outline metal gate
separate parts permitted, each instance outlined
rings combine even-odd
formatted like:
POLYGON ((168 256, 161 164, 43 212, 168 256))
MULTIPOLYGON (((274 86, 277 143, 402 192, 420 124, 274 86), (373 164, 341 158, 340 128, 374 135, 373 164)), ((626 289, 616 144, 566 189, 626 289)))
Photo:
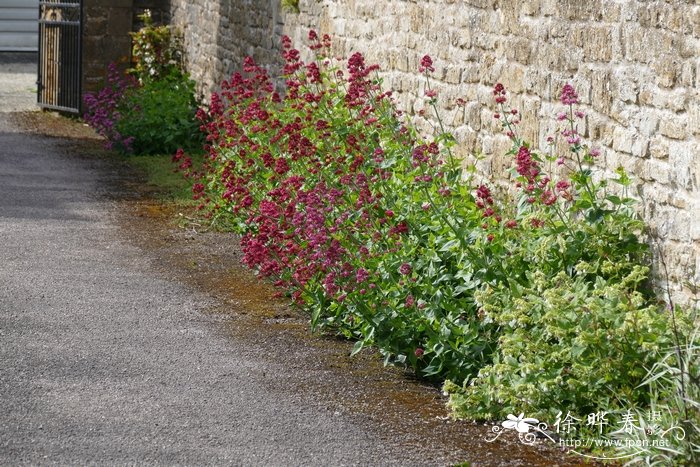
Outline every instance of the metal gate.
POLYGON ((82 4, 80 0, 67 0, 39 1, 39 53, 38 86, 38 105, 43 108, 75 113, 79 113, 81 105, 81 68, 82 4))

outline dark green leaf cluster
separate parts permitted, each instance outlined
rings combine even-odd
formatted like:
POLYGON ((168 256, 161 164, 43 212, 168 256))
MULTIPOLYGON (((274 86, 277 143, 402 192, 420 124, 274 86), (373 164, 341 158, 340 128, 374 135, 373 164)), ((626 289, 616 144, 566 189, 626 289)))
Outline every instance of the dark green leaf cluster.
POLYGON ((130 148, 134 154, 172 154, 180 148, 194 150, 202 146, 202 135, 199 130, 199 123, 195 117, 198 107, 194 92, 194 82, 178 72, 160 79, 147 81, 141 86, 130 89, 121 100, 117 107, 120 117, 115 126, 121 135, 133 137, 130 148))

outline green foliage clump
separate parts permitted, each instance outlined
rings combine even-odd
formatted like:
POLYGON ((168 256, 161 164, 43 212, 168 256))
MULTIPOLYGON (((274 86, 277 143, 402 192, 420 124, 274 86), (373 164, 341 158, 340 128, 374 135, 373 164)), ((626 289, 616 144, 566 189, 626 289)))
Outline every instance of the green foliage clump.
MULTIPOLYGON (((516 292, 499 287, 488 287, 476 294, 486 316, 500 327, 501 334, 493 361, 480 370, 475 378, 468 379, 462 387, 452 384, 445 387, 452 395, 450 403, 458 416, 492 419, 523 412, 542 420, 553 420, 557 413, 573 410, 580 414, 620 410, 630 405, 643 406, 648 403, 648 391, 639 387, 645 376, 646 370, 658 357, 659 350, 670 346, 667 321, 657 306, 650 304, 636 288, 646 275, 646 268, 635 265, 624 277, 612 280, 599 276, 592 282, 581 276, 572 277, 563 271, 549 278, 540 271, 528 273, 528 285, 519 287, 516 292)), ((628 264, 608 263, 605 267, 617 270, 625 269, 628 264)), ((590 264, 582 262, 575 266, 578 271, 590 271, 590 264)))
POLYGON ((115 65, 110 65, 106 86, 96 94, 88 93, 83 97, 86 107, 85 120, 108 140, 107 146, 126 154, 143 154, 174 153, 179 147, 191 150, 200 147, 203 140, 196 117, 198 105, 195 95, 195 84, 183 70, 179 37, 167 26, 154 26, 148 11, 139 17, 145 24, 138 32, 132 33, 133 45, 133 66, 126 75, 122 74, 115 65))
POLYGON ((146 81, 143 85, 133 88, 126 93, 117 107, 120 117, 115 126, 119 133, 133 138, 129 149, 136 154, 153 154, 162 153, 173 154, 179 148, 194 150, 201 146, 202 139, 199 129, 199 124, 195 117, 198 105, 194 96, 194 83, 178 72, 160 79, 146 81))
POLYGON ((130 33, 132 40, 132 67, 128 71, 142 83, 155 80, 166 79, 182 72, 183 68, 182 42, 180 34, 167 25, 155 25, 149 9, 137 17, 142 21, 143 25, 138 31, 130 33))
POLYGON ((700 316, 695 312, 690 312, 677 308, 674 312, 674 345, 662 350, 659 358, 650 368, 639 390, 646 391, 650 398, 649 411, 657 416, 652 422, 645 421, 644 414, 638 409, 636 418, 641 421, 639 430, 635 430, 626 436, 633 442, 622 444, 616 448, 616 454, 629 460, 629 464, 664 465, 681 465, 694 466, 700 464, 700 316))

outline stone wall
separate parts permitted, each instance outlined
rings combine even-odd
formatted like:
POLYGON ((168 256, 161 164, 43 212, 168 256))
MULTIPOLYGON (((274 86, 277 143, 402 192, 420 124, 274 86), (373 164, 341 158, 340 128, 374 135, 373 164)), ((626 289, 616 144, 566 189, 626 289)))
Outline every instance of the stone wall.
POLYGON ((279 63, 278 45, 282 34, 284 16, 277 0, 171 0, 171 23, 184 34, 187 65, 193 79, 197 81, 204 100, 216 88, 219 83, 233 72, 240 69, 245 56, 253 56, 260 64, 275 68, 279 63))
POLYGON ((82 89, 83 93, 96 91, 103 86, 108 64, 113 62, 127 64, 130 58, 131 42, 129 34, 132 28, 133 14, 133 0, 84 0, 83 5, 83 58, 82 89))
POLYGON ((104 85, 108 64, 113 63, 121 64, 123 68, 128 67, 131 59, 131 38, 129 33, 141 26, 137 16, 143 13, 145 9, 150 9, 155 23, 162 24, 168 21, 170 9, 170 0, 84 0, 83 5, 83 77, 82 87, 83 93, 97 91, 104 85))
POLYGON ((142 14, 147 10, 151 12, 151 17, 155 25, 166 24, 169 22, 170 8, 170 0, 133 0, 133 30, 137 30, 144 25, 142 23, 139 19, 138 16, 142 14))
POLYGON ((512 93, 512 105, 523 111, 522 134, 543 146, 556 127, 555 114, 561 110, 557 97, 566 81, 576 86, 585 112, 585 136, 602 150, 601 164, 613 169, 621 164, 637 178, 641 212, 662 245, 676 299, 689 300, 694 287, 685 283, 700 283, 700 13, 700 5, 694 0, 387 0, 300 0, 300 13, 282 11, 277 0, 172 0, 172 20, 184 30, 189 68, 205 94, 216 88, 216 84, 239 68, 245 54, 274 70, 279 68, 279 38, 285 33, 302 45, 309 28, 332 35, 336 52, 343 56, 359 50, 384 70, 385 85, 396 90, 401 106, 416 113, 423 107, 423 79, 417 72, 419 59, 428 53, 435 61, 440 106, 465 155, 477 150, 487 157, 479 166, 485 178, 500 173, 507 163, 502 156, 509 144, 494 122, 491 89, 499 81, 512 93), (464 108, 454 105, 458 97, 469 102, 464 108))

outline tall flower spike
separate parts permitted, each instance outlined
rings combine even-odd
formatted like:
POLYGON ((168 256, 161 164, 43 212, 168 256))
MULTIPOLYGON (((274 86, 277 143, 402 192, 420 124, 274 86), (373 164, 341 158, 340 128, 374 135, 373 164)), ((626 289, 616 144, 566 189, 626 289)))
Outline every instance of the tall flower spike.
POLYGON ((567 105, 573 105, 578 104, 578 96, 575 90, 571 84, 566 83, 562 90, 560 99, 562 104, 567 105))
POLYGON ((419 68, 419 72, 421 73, 430 72, 434 72, 435 70, 433 66, 433 62, 431 57, 429 55, 425 55, 421 60, 421 62, 419 68))
POLYGON ((494 94, 496 103, 501 104, 506 102, 506 91, 504 87, 501 83, 497 83, 494 88, 493 93, 494 94))

